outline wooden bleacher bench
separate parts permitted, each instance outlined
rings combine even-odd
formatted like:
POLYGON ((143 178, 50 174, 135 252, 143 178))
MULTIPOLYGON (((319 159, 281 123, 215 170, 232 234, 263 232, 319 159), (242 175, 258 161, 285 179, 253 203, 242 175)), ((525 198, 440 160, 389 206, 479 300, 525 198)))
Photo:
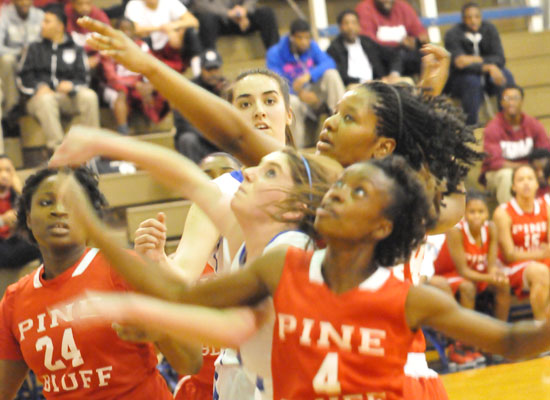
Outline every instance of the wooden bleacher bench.
POLYGON ((167 189, 152 178, 148 172, 142 171, 137 171, 136 173, 127 175, 115 173, 113 174, 105 174, 100 176, 99 185, 100 189, 107 199, 111 208, 125 207, 163 201, 174 200, 180 200, 181 196, 174 192, 167 189))
POLYGON ((171 130, 172 131, 150 133, 146 134, 136 135, 132 137, 150 143, 155 144, 171 149, 175 149, 174 139, 175 131, 171 130))
POLYGON ((133 242, 135 238, 135 232, 141 222, 149 218, 155 218, 159 212, 164 212, 166 215, 166 223, 167 231, 166 235, 168 239, 180 237, 183 231, 185 221, 191 202, 186 200, 182 200, 163 203, 153 204, 135 207, 128 207, 126 210, 126 217, 128 233, 128 241, 133 242))
POLYGON ((550 31, 544 31, 546 32, 534 33, 526 32, 506 33, 501 35, 502 42, 507 61, 509 62, 516 59, 526 59, 532 57, 537 57, 550 54, 550 47, 548 44, 550 41, 550 31))
POLYGON ((523 111, 531 116, 536 118, 549 117, 550 115, 550 84, 549 86, 535 87, 525 89, 525 97, 523 101, 523 111))
POLYGON ((525 88, 535 86, 550 85, 550 74, 546 73, 550 65, 550 47, 548 45, 547 54, 535 57, 515 59, 507 63, 507 68, 512 72, 517 83, 525 88))

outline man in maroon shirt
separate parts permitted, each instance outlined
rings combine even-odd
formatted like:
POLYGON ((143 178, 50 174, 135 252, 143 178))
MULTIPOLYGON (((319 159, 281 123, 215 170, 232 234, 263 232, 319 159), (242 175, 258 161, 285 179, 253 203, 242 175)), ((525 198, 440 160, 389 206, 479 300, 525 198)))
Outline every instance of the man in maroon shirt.
POLYGON ((503 90, 501 101, 502 111, 497 114, 487 125, 484 132, 484 151, 487 155, 482 165, 480 182, 486 184, 488 190, 495 194, 499 204, 509 201, 511 197, 512 175, 513 169, 528 162, 528 157, 534 148, 545 148, 550 150, 550 141, 542 124, 534 118, 522 112, 522 105, 524 94, 522 87, 510 85, 503 90))
POLYGON ((106 13, 93 4, 91 0, 72 0, 65 5, 65 12, 67 19, 66 31, 70 34, 75 43, 85 48, 88 58, 88 62, 91 69, 95 69, 100 60, 99 54, 88 46, 85 44, 87 36, 91 34, 89 31, 79 26, 77 23, 78 18, 86 16, 100 21, 110 26, 110 21, 106 13))
POLYGON ((404 70, 402 75, 411 75, 420 73, 421 57, 420 48, 423 44, 428 42, 428 37, 426 29, 423 26, 414 9, 405 0, 363 0, 356 7, 356 11, 359 16, 359 20, 361 28, 361 34, 369 37, 382 45, 393 49, 398 52, 402 60, 404 70))

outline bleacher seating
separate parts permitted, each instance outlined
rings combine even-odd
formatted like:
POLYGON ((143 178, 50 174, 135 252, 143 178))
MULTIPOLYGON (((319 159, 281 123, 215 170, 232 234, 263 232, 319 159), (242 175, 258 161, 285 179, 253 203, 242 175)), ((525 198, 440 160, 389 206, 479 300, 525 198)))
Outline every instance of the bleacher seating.
POLYGON ((126 209, 126 216, 128 232, 128 241, 133 242, 135 238, 135 232, 141 222, 150 218, 155 218, 159 212, 164 212, 166 215, 166 224, 167 230, 166 235, 168 239, 177 238, 181 236, 186 218, 191 202, 184 200, 179 201, 174 201, 166 203, 151 204, 142 206, 130 207, 126 209))

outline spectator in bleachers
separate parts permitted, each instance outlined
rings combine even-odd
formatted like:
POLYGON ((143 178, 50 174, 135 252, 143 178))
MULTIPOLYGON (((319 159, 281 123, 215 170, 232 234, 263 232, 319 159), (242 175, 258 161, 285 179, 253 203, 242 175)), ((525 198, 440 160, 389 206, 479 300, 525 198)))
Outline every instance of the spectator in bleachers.
POLYGON ((255 31, 259 31, 266 50, 279 41, 279 36, 277 20, 273 11, 270 7, 264 6, 257 6, 257 0, 194 0, 192 8, 198 19, 200 24, 200 30, 199 32, 202 44, 205 49, 215 49, 218 35, 231 34, 247 34, 255 31))
POLYGON ((205 173, 211 177, 211 179, 215 179, 224 174, 229 172, 241 170, 242 164, 234 157, 231 154, 223 152, 215 152, 205 157, 200 161, 199 166, 205 173))
POLYGON ((422 55, 420 51, 421 46, 429 41, 427 33, 414 9, 405 0, 362 0, 356 7, 361 28, 361 34, 369 37, 382 45, 390 48, 394 51, 399 53, 403 64, 402 75, 414 75, 420 73, 422 55))
POLYGON ((107 15, 103 11, 93 4, 92 0, 72 0, 65 5, 65 13, 67 17, 67 24, 66 29, 67 33, 71 35, 73 40, 76 44, 85 48, 88 58, 88 62, 91 69, 95 69, 101 59, 97 51, 95 51, 86 45, 86 39, 91 33, 86 29, 81 27, 77 22, 78 18, 86 16, 110 25, 110 21, 107 15))
POLYGON ((359 22, 357 13, 352 10, 344 10, 337 17, 340 33, 332 42, 327 52, 334 60, 344 84, 345 84, 349 90, 351 86, 375 79, 381 79, 390 83, 397 81, 400 77, 401 68, 401 60, 398 53, 382 46, 368 37, 359 34, 359 22))
POLYGON ((147 40, 155 56, 177 71, 185 71, 190 65, 195 76, 200 72, 199 57, 201 50, 201 45, 197 29, 199 26, 198 21, 192 13, 178 0, 130 0, 127 5, 125 11, 125 16, 134 22, 137 35, 147 40))
POLYGON ((7 286, 17 280, 21 267, 33 260, 39 258, 40 254, 37 248, 18 236, 12 234, 16 221, 15 204, 21 190, 21 183, 16 174, 15 169, 10 159, 4 155, 0 155, 0 296, 1 298, 7 286))
POLYGON ((515 83, 511 72, 505 68, 505 58, 499 34, 495 26, 491 22, 483 21, 479 5, 475 3, 467 3, 462 8, 462 22, 456 25, 445 34, 445 47, 452 55, 450 75, 446 90, 454 97, 459 99, 466 114, 468 124, 476 124, 478 120, 478 112, 484 100, 484 93, 500 96, 504 87, 515 83))
POLYGON ((308 144, 305 135, 305 120, 308 115, 317 119, 317 114, 326 110, 332 112, 343 95, 345 91, 344 85, 336 67, 334 60, 325 52, 321 50, 316 42, 312 40, 309 22, 298 18, 291 25, 289 35, 285 36, 274 46, 267 51, 267 67, 287 79, 291 88, 290 103, 294 113, 292 129, 298 148, 308 144))
POLYGON ((25 50, 21 59, 18 83, 23 94, 30 96, 26 106, 28 112, 39 121, 47 140, 47 147, 51 152, 61 143, 64 133, 60 118, 60 113, 72 115, 80 114, 80 123, 90 126, 99 126, 99 110, 97 94, 87 86, 89 81, 89 69, 84 48, 75 44, 71 37, 66 34, 66 18, 62 4, 51 4, 46 7, 41 30, 41 41, 33 43, 25 50))
MULTIPOLYGON (((166 114, 169 108, 167 102, 161 95, 156 92, 151 83, 140 74, 132 72, 116 62, 111 57, 102 57, 101 64, 104 78, 106 82, 106 86, 103 91, 103 95, 104 99, 113 111, 117 125, 117 131, 122 134, 129 134, 128 117, 133 109, 138 110, 144 114, 150 121, 157 123, 166 114)), ((134 23, 125 17, 117 21, 116 28, 124 32, 127 36, 131 38, 146 52, 150 52, 148 45, 136 36, 135 31, 134 23)))
MULTIPOLYGON (((176 149, 182 154, 194 161, 197 164, 208 154, 221 151, 209 141, 188 121, 177 111, 173 109, 174 119, 174 124, 176 129, 175 142, 176 149)), ((222 59, 218 52, 214 50, 207 50, 201 54, 201 71, 200 75, 191 81, 208 91, 220 97, 228 84, 227 79, 223 76, 222 69, 222 59)))
POLYGON ((486 157, 482 164, 480 182, 486 184, 487 188, 492 194, 496 194, 496 198, 499 203, 504 203, 510 200, 511 196, 512 179, 513 169, 526 163, 531 152, 536 148, 544 148, 550 150, 550 141, 542 124, 534 118, 522 112, 522 105, 524 93, 522 88, 511 84, 503 90, 501 101, 502 110, 488 123, 484 131, 484 150, 486 157))
POLYGON ((33 6, 31 0, 13 0, 12 4, 5 4, 2 8, 0 18, 0 65, 1 93, 0 97, 2 105, 2 111, 4 116, 8 116, 8 114, 19 102, 19 92, 16 85, 16 78, 17 64, 24 47, 40 39, 40 29, 44 15, 43 11, 33 6))
POLYGON ((550 193, 550 150, 543 148, 534 148, 528 157, 528 163, 532 166, 536 173, 539 186, 537 193, 537 197, 543 196, 550 193))

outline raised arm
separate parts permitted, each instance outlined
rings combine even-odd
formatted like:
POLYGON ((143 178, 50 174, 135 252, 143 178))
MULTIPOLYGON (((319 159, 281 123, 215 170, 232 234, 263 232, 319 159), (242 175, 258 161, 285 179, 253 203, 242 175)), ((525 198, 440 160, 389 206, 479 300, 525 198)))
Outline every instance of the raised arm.
POLYGON ((176 152, 158 145, 151 144, 114 134, 104 129, 80 126, 76 126, 71 128, 65 139, 50 161, 50 165, 56 167, 68 165, 78 165, 98 155, 131 161, 150 172, 155 179, 170 188, 199 205, 212 221, 216 223, 219 230, 225 234, 234 233, 238 226, 235 218, 219 189, 203 171, 194 163, 176 152))
POLYGON ((283 146, 276 140, 255 130, 251 123, 247 121, 227 102, 192 83, 180 74, 152 56, 145 53, 130 39, 123 33, 105 24, 85 17, 78 20, 80 25, 89 30, 97 33, 88 40, 88 44, 93 48, 112 58, 129 69, 144 75, 164 97, 210 140, 222 149, 232 154, 246 165, 257 165, 263 156, 281 148, 283 146))
POLYGON ((461 307, 449 296, 437 289, 424 285, 410 287, 406 303, 406 316, 409 326, 414 329, 424 326, 429 326, 449 336, 468 344, 477 346, 486 351, 503 355, 508 358, 516 359, 536 355, 550 348, 550 326, 547 322, 543 323, 532 321, 510 324, 461 307))

